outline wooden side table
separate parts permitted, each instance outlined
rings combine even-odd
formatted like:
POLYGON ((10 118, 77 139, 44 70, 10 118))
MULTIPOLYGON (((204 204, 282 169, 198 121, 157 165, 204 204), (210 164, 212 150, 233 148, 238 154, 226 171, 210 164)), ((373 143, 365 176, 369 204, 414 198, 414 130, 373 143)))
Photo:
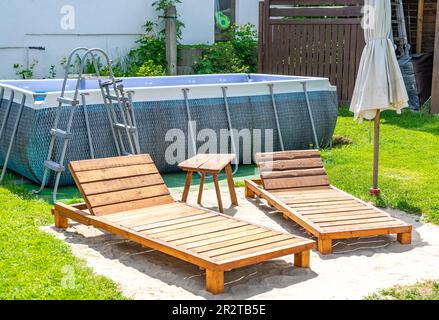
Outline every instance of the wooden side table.
POLYGON ((236 193, 234 185, 231 163, 235 158, 235 154, 199 154, 179 164, 180 169, 187 172, 186 181, 182 198, 183 203, 187 201, 188 196, 193 174, 195 172, 202 174, 200 183, 197 203, 201 205, 204 184, 206 175, 211 174, 214 182, 217 198, 219 210, 222 214, 224 212, 218 180, 218 174, 225 169, 232 205, 238 205, 236 193))

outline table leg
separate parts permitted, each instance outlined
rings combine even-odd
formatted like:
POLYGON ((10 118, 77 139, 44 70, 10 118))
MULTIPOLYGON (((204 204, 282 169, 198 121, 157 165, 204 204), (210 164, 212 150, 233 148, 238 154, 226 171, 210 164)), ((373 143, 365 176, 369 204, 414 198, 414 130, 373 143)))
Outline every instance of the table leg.
POLYGON ((228 186, 230 194, 232 204, 237 206, 238 204, 238 202, 234 184, 233 175, 232 169, 230 164, 225 167, 226 177, 227 175, 228 186))
POLYGON ((197 202, 200 206, 201 205, 202 199, 203 190, 205 178, 206 174, 203 172, 202 171, 201 176, 199 188, 198 198, 197 202))
POLYGON ((192 179, 193 172, 192 171, 188 171, 187 174, 186 181, 182 197, 182 202, 187 202, 187 200, 189 192, 192 179))
POLYGON ((224 213, 224 211, 221 196, 218 179, 218 175, 216 174, 212 174, 215 187, 217 198, 219 211, 220 213, 224 213))

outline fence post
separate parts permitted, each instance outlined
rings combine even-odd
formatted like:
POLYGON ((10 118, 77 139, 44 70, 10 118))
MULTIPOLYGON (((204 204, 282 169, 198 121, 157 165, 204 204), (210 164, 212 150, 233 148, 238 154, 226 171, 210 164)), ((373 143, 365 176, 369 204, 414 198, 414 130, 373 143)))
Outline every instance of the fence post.
POLYGON ((167 71, 168 75, 177 75, 177 28, 176 23, 177 15, 177 11, 175 6, 170 6, 165 10, 166 24, 165 28, 166 36, 166 49, 167 67, 167 71))
POLYGON ((265 8, 264 6, 265 4, 263 0, 260 0, 259 5, 259 22, 258 37, 259 35, 258 42, 258 72, 260 73, 264 73, 264 62, 265 56, 264 58, 265 46, 265 38, 264 33, 265 27, 264 20, 265 8))
POLYGON ((434 54, 433 78, 432 83, 432 97, 431 108, 430 112, 433 114, 439 114, 439 0, 437 6, 438 9, 436 17, 435 37, 434 54))

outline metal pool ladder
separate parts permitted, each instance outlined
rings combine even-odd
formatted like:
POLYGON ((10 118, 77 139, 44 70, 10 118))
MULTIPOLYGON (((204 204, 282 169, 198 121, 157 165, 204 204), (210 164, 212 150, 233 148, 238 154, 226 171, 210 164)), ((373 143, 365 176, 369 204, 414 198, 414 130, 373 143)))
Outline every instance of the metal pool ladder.
POLYGON ((89 122, 86 99, 87 93, 80 93, 81 85, 83 78, 82 74, 87 56, 91 56, 99 85, 106 109, 118 155, 140 154, 138 134, 132 104, 131 92, 126 94, 123 86, 120 80, 115 79, 112 68, 112 62, 106 52, 101 49, 95 48, 90 49, 84 47, 80 47, 73 50, 70 54, 67 60, 64 79, 60 97, 57 99, 59 104, 56 113, 53 127, 50 131, 51 137, 47 159, 44 163, 44 173, 40 189, 33 191, 34 195, 44 190, 49 176, 49 172, 55 172, 55 181, 53 191, 53 201, 55 204, 61 175, 65 170, 65 158, 70 139, 72 138, 72 128, 75 111, 81 103, 83 107, 91 158, 95 157, 89 122), (81 51, 86 51, 82 57, 76 82, 73 98, 69 98, 65 96, 67 84, 69 77, 69 70, 73 56, 81 51), (97 54, 101 54, 104 58, 109 70, 109 81, 102 82, 96 57, 97 54), (62 110, 66 110, 68 114, 66 128, 60 128, 60 121, 62 110), (57 140, 61 141, 61 151, 58 156, 55 146, 57 140), (125 139, 129 143, 129 152, 127 152, 125 145, 125 139), (120 116, 123 121, 119 121, 118 112, 120 116), (77 100, 81 95, 81 101, 77 100), (126 136, 122 135, 124 130, 126 136), (116 107, 113 102, 117 102, 116 107))

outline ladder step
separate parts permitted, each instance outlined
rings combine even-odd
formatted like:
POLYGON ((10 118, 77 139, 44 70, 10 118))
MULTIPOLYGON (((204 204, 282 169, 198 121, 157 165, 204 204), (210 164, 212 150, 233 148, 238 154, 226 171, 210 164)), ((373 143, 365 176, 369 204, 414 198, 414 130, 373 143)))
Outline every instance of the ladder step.
POLYGON ((79 101, 78 100, 74 100, 70 98, 62 97, 58 97, 57 101, 63 104, 68 104, 74 106, 79 104, 79 101))
POLYGON ((50 133, 54 136, 65 139, 70 139, 72 136, 72 134, 63 130, 59 129, 51 129, 50 133))
POLYGON ((137 130, 137 128, 133 126, 128 126, 130 125, 125 126, 124 124, 120 123, 116 123, 113 125, 115 129, 124 130, 128 129, 131 132, 136 132, 137 130))
POLYGON ((56 172, 61 172, 65 171, 65 167, 62 165, 53 161, 47 161, 47 159, 44 163, 44 166, 49 169, 56 172))
POLYGON ((106 95, 106 98, 110 100, 116 101, 120 100, 122 102, 127 102, 128 100, 128 98, 124 97, 120 97, 119 95, 119 97, 111 95, 106 95))
POLYGON ((113 82, 112 80, 108 81, 102 83, 101 86, 106 87, 112 85, 114 84, 112 83, 120 83, 124 80, 121 79, 117 79, 113 82))

